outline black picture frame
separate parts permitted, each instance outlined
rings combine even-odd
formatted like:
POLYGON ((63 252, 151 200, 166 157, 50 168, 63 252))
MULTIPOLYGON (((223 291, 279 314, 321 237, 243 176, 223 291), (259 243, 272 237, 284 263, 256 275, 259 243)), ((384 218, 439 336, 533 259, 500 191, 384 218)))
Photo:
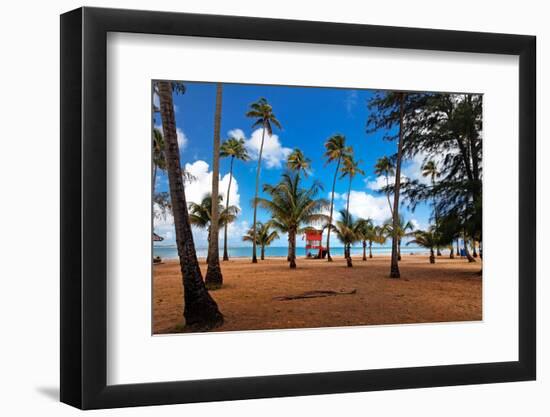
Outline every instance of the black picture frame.
POLYGON ((276 397, 533 380, 536 376, 536 132, 536 38, 531 36, 439 30, 225 16, 94 8, 84 7, 61 15, 61 358, 61 401, 79 408, 88 409, 276 397), (519 361, 318 373, 265 376, 107 386, 107 287, 106 283, 107 185, 106 39, 108 32, 120 32, 328 44, 514 55, 519 56, 519 202, 519 361))

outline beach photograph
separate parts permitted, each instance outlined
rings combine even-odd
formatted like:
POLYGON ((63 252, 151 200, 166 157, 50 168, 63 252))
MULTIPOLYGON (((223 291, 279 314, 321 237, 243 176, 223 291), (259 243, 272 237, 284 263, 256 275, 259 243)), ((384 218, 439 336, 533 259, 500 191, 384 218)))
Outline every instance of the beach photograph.
POLYGON ((482 320, 483 245, 482 232, 482 135, 483 95, 469 92, 433 92, 164 80, 151 81, 152 268, 152 334, 239 331, 478 321, 482 320))

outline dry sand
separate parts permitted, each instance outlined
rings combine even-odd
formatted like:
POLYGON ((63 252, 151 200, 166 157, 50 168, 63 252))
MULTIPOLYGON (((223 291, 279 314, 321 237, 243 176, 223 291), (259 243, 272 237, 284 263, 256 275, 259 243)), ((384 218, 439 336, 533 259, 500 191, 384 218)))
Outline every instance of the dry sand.
MULTIPOLYGON (((290 270, 284 258, 270 258, 253 265, 249 259, 234 259, 222 263, 224 287, 211 293, 225 317, 225 323, 217 331, 299 328, 433 322, 482 320, 482 279, 480 274, 481 262, 469 263, 463 259, 452 260, 444 256, 437 258, 436 264, 429 264, 426 255, 405 255, 400 263, 401 279, 388 279, 390 259, 386 257, 375 257, 365 262, 359 258, 354 260, 354 268, 347 268, 344 259, 336 257, 333 263, 322 260, 297 259, 298 269, 290 270), (273 298, 318 290, 347 291, 357 289, 356 294, 280 301, 273 298)), ((184 324, 182 287, 179 263, 174 260, 154 266, 153 310, 154 334, 180 332, 184 324)), ((202 260, 201 267, 204 273, 207 267, 202 260)))

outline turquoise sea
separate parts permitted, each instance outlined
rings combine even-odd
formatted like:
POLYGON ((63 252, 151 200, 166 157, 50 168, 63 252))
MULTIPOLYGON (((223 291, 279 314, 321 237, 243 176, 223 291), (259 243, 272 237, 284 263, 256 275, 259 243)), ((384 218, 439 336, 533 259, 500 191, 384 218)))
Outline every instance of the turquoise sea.
MULTIPOLYGON (((163 259, 173 259, 177 258, 177 250, 175 245, 159 245, 153 245, 153 256, 159 256, 163 259)), ((252 247, 235 247, 233 248, 228 248, 229 257, 238 258, 250 257, 252 252, 252 247)), ((285 245, 278 247, 266 247, 265 252, 265 257, 283 257, 287 255, 288 249, 285 245)), ((409 254, 426 254, 429 252, 424 248, 404 245, 401 249, 402 255, 409 254)), ((382 246, 372 247, 373 255, 391 255, 391 246, 382 246)), ((331 252, 332 256, 343 256, 343 247, 332 247, 331 252)), ((362 247, 351 247, 352 256, 362 256, 362 247)), ((197 248, 197 256, 200 258, 205 258, 207 254, 207 248, 197 248)), ((305 257, 305 247, 297 247, 297 257, 305 257)), ((223 246, 220 247, 220 258, 223 254, 223 246)), ((260 251, 258 247, 257 256, 260 257, 260 251)), ((367 252, 368 255, 368 247, 367 252)))

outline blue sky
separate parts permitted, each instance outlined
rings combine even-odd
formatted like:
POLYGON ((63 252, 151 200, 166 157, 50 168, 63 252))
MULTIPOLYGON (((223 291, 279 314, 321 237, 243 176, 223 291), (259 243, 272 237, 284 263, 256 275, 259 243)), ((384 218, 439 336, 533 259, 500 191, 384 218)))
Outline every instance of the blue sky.
MULTIPOLYGON (((253 159, 247 162, 235 161, 230 203, 240 206, 239 218, 229 229, 229 246, 248 246, 240 239, 252 222, 252 209, 257 161, 256 155, 261 131, 252 128, 252 120, 244 116, 250 104, 264 96, 272 106, 274 113, 282 125, 282 130, 274 129, 274 136, 266 139, 262 166, 261 183, 275 184, 284 170, 286 157, 292 148, 299 147, 312 162, 312 175, 304 181, 306 185, 317 179, 324 185, 324 191, 318 196, 328 198, 336 165, 327 165, 323 157, 325 140, 335 133, 343 134, 346 138, 346 143, 354 149, 355 158, 361 160, 361 167, 365 172, 365 176, 358 176, 353 180, 349 211, 356 216, 372 218, 377 223, 381 223, 390 216, 386 196, 377 192, 382 180, 374 175, 374 164, 379 157, 396 153, 396 143, 381 140, 382 132, 366 134, 365 129, 368 113, 366 102, 374 92, 368 90, 258 85, 224 84, 221 129, 222 141, 230 136, 243 136, 253 159)), ((199 201, 210 188, 216 87, 215 83, 184 82, 187 89, 185 95, 174 95, 174 100, 182 165, 196 177, 196 181, 186 186, 187 201, 199 201)), ((412 220, 419 228, 428 225, 431 212, 429 205, 420 204, 413 214, 403 205, 400 210, 407 220, 412 220)), ((155 221, 155 231, 165 238, 164 244, 174 243, 172 218, 155 221)), ((404 162, 403 175, 412 178, 421 178, 420 171, 422 156, 404 162)), ((348 179, 337 180, 335 210, 345 207, 348 179)), ((220 163, 220 191, 225 195, 229 178, 229 159, 222 159, 220 163)), ((155 191, 168 191, 168 185, 165 173, 158 172, 155 191)), ((206 247, 206 231, 194 230, 196 247, 206 247)), ((259 207, 258 216, 260 221, 269 220, 269 214, 259 207)), ((286 236, 282 236, 280 242, 274 242, 274 246, 286 246, 286 236)), ((160 117, 155 115, 155 125, 160 125, 160 117)))

